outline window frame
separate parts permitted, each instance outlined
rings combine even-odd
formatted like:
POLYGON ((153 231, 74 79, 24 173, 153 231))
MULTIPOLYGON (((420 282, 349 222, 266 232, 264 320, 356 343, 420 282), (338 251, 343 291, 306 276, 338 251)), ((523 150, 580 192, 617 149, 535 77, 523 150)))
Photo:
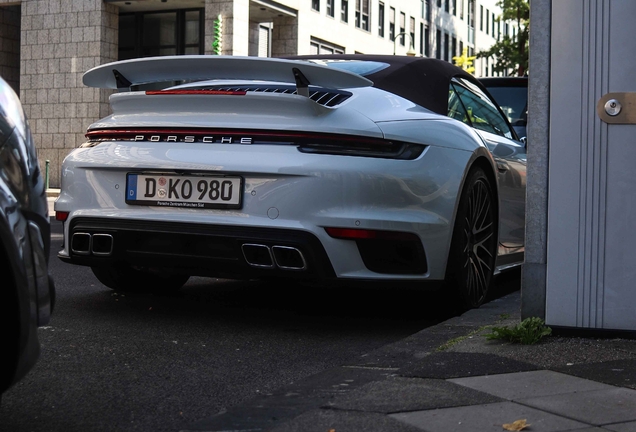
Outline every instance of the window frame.
POLYGON ((472 128, 513 140, 517 139, 516 135, 506 116, 503 113, 497 103, 481 90, 478 86, 462 77, 452 77, 450 85, 457 94, 464 107, 469 122, 463 122, 469 124, 472 128), (501 121, 497 127, 486 114, 478 118, 484 121, 478 122, 474 121, 475 115, 475 109, 469 110, 465 99, 462 92, 458 91, 458 87, 462 89, 468 94, 472 96, 475 102, 485 102, 478 108, 489 108, 490 113, 496 113, 496 118, 501 121), (498 128, 502 126, 506 127, 503 130, 498 128))

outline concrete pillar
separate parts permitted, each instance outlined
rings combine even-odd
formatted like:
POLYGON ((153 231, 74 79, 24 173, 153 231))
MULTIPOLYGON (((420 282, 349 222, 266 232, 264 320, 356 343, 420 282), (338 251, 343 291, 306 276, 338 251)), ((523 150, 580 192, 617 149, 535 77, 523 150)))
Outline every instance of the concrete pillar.
POLYGON ((212 47, 214 40, 214 22, 217 18, 219 14, 223 16, 223 39, 222 54, 226 55, 247 56, 249 52, 249 0, 206 0, 205 5, 205 54, 212 54, 212 47))
POLYGON ((259 34, 260 22, 250 21, 249 24, 249 41, 248 56, 258 56, 259 40, 259 34))
POLYGON ((521 318, 538 317, 545 319, 546 303, 546 288, 548 209, 548 173, 550 114, 549 96, 550 92, 550 74, 551 20, 552 0, 530 0, 530 38, 528 123, 527 130, 528 134, 527 165, 525 262, 523 270, 521 298, 521 318))
POLYGON ((59 187, 61 162, 71 149, 75 148, 85 140, 84 133, 90 124, 109 113, 108 98, 112 91, 84 87, 81 79, 84 72, 92 67, 117 60, 118 32, 118 8, 99 0, 74 1, 58 0, 41 1, 30 0, 21 2, 21 58, 20 93, 22 102, 29 120, 41 164, 50 159, 50 187, 59 187))
POLYGON ((299 35, 298 17, 293 17, 286 16, 275 18, 273 23, 272 38, 272 57, 278 57, 296 55, 299 53, 299 35))

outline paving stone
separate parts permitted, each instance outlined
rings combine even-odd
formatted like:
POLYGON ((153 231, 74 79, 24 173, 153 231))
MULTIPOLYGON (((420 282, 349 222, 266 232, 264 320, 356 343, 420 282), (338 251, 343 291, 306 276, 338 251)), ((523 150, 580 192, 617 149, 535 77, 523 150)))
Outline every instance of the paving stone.
POLYGON ((387 432, 421 432, 422 429, 401 422, 381 414, 324 409, 322 410, 313 410, 306 413, 271 430, 271 432, 326 432, 330 430, 341 431, 387 432))
POLYGON ((561 417, 536 409, 511 402, 502 402, 491 404, 450 408, 434 410, 392 414, 389 417, 426 430, 428 432, 484 432, 503 431, 502 424, 510 423, 524 418, 530 426, 527 430, 535 432, 546 432, 569 431, 586 428, 590 426, 583 423, 561 417))
POLYGON ((387 413, 479 404, 489 403, 501 401, 501 399, 478 391, 442 380, 396 377, 367 384, 347 394, 337 395, 327 406, 331 408, 382 413, 387 413))
POLYGON ((586 391, 550 396, 546 396, 519 400, 519 402, 560 415, 586 422, 592 425, 600 425, 623 422, 636 421, 636 391, 630 389, 611 387, 607 390, 586 391))
POLYGON ((522 372, 506 374, 454 379, 448 381, 510 400, 517 400, 542 396, 547 396, 575 392, 612 389, 614 387, 608 385, 551 371, 542 370, 538 371, 522 372))
POLYGON ((636 389, 636 370, 633 366, 635 361, 632 358, 612 361, 598 362, 586 364, 576 364, 555 369, 563 373, 612 385, 636 389))
POLYGON ((401 369, 399 373, 401 376, 444 379, 509 373, 513 372, 537 370, 537 366, 524 362, 492 354, 480 353, 456 352, 435 352, 424 358, 415 365, 409 368, 401 369))

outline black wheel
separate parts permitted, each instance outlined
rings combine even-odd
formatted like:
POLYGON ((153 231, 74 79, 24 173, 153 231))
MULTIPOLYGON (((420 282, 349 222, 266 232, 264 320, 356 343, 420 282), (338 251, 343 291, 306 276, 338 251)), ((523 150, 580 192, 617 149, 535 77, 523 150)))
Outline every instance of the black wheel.
POLYGON ((482 168, 476 167, 471 170, 465 183, 460 200, 455 223, 447 267, 446 280, 446 289, 454 293, 459 306, 463 308, 475 308, 480 306, 485 300, 492 282, 496 259, 498 238, 498 218, 495 197, 491 183, 482 168))
POLYGON ((103 267, 92 267, 92 271, 99 281, 106 286, 114 290, 133 292, 169 292, 179 290, 189 279, 189 275, 163 273, 161 272, 135 268, 122 264, 122 265, 103 267))

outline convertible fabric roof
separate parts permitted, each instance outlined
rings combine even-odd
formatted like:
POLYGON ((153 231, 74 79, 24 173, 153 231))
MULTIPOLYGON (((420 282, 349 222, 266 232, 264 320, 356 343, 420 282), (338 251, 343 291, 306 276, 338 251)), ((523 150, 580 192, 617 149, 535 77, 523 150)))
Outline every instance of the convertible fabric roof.
POLYGON ((460 68, 442 60, 423 57, 416 57, 388 55, 343 54, 341 55, 310 55, 285 57, 290 59, 309 60, 313 59, 328 60, 350 60, 384 62, 391 66, 374 73, 364 76, 374 82, 373 86, 398 95, 432 111, 447 116, 448 106, 448 95, 449 83, 453 77, 463 77, 488 93, 475 77, 460 68))

